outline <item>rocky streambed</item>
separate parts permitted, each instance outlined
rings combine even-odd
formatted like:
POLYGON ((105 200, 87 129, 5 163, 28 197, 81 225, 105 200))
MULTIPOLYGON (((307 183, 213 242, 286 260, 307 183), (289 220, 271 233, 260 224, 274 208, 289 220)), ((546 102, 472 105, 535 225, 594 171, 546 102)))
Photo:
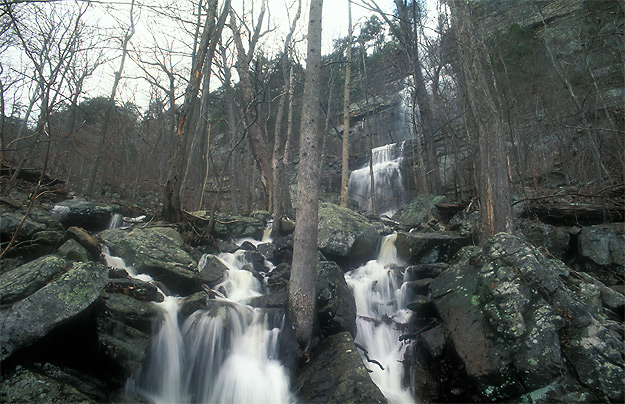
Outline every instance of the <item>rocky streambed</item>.
MULTIPOLYGON (((397 221, 371 219, 333 204, 320 204, 317 300, 317 345, 309 360, 291 375, 292 396, 300 402, 383 402, 387 400, 368 375, 384 358, 366 357, 363 347, 355 343, 357 314, 354 299, 344 274, 377 257, 383 236, 396 232, 397 263, 387 266, 388 273, 408 293, 409 320, 400 323, 390 318, 370 318, 371 322, 388 322, 401 332, 397 342, 405 349, 402 382, 420 402, 622 402, 624 398, 624 350, 623 333, 625 260, 623 223, 560 227, 520 219, 517 236, 498 234, 480 248, 472 244, 472 215, 461 212, 448 222, 424 224, 407 210, 396 216, 397 221)), ((220 288, 228 269, 217 255, 238 250, 247 264, 243 267, 262 283, 263 294, 250 300, 251 305, 271 313, 284 309, 292 254, 292 238, 287 232, 271 242, 244 242, 242 237, 261 238, 270 216, 265 212, 218 218, 214 245, 186 244, 187 234, 174 226, 147 218, 127 221, 122 228, 106 229, 119 207, 73 200, 31 211, 17 235, 16 246, 1 263, 0 284, 0 356, 2 363, 0 394, 2 402, 97 402, 144 401, 147 397, 129 392, 127 382, 144 366, 164 315, 156 303, 164 299, 160 291, 182 297, 177 321, 182 323, 198 310, 218 313, 220 288), (104 258, 103 245, 109 257, 120 257, 132 270, 119 269, 104 258), (151 276, 153 283, 130 276, 129 272, 151 276)), ((24 207, 1 205, 0 230, 4 247, 26 213, 24 207)), ((207 221, 196 211, 192 229, 203 233, 207 221)))

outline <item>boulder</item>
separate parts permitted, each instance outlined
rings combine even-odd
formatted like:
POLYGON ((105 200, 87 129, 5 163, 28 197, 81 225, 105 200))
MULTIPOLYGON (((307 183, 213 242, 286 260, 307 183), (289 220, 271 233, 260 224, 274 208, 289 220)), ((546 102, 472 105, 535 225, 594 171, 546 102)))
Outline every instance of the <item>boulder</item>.
MULTIPOLYGON (((428 220, 427 211, 427 205, 428 203, 423 196, 419 195, 408 204, 396 212, 392 217, 392 219, 407 227, 414 227, 428 220)), ((441 195, 429 195, 429 201, 430 209, 434 215, 436 212, 436 205, 444 200, 446 198, 441 195)))
POLYGON ((119 375, 121 384, 136 371, 146 358, 151 342, 153 330, 160 318, 160 312, 155 304, 143 302, 126 295, 115 293, 107 293, 103 307, 99 312, 96 319, 97 329, 97 339, 100 352, 107 358, 115 370, 114 374, 119 375))
POLYGON ((15 211, 2 208, 0 211, 0 239, 10 241, 21 222, 21 226, 16 238, 17 243, 12 247, 11 256, 21 256, 33 259, 52 253, 61 239, 63 226, 45 211, 37 209, 33 209, 22 223, 26 210, 20 209, 15 211))
POLYGON ((625 244, 625 223, 613 223, 590 226, 582 228, 578 240, 578 247, 582 256, 590 260, 597 265, 604 266, 609 266, 615 268, 621 276, 621 280, 625 274, 625 244))
POLYGON ((105 229, 109 226, 114 210, 113 206, 102 205, 79 199, 71 199, 57 203, 51 211, 52 216, 61 222, 65 228, 69 228, 75 226, 91 231, 100 231, 105 229))
POLYGON ((430 286, 431 296, 468 376, 479 390, 483 400, 518 401, 522 395, 536 394, 560 383, 566 383, 573 392, 589 392, 601 401, 623 402, 625 388, 622 383, 625 373, 622 357, 623 337, 601 316, 564 282, 570 277, 570 270, 560 262, 546 258, 540 251, 515 236, 500 233, 487 242, 483 249, 469 248, 463 251, 457 262, 435 279, 430 286))
POLYGON ((552 256, 559 259, 563 259, 568 250, 571 237, 569 231, 558 227, 543 223, 530 221, 521 219, 517 226, 526 241, 530 242, 535 247, 542 249, 552 256))
POLYGON ((201 257, 198 266, 199 273, 202 281, 213 288, 224 280, 224 276, 229 269, 219 258, 211 254, 206 254, 201 257))
POLYGON ((322 253, 328 257, 348 258, 357 261, 363 261, 373 257, 377 250, 380 239, 379 226, 374 224, 363 216, 349 209, 330 203, 319 203, 318 246, 322 253))
POLYGON ((101 232, 98 236, 102 243, 108 246, 113 255, 121 257, 127 265, 131 266, 139 273, 145 273, 164 284, 174 293, 184 296, 200 291, 202 282, 197 269, 197 264, 190 254, 182 248, 184 243, 180 235, 175 229, 168 227, 135 228, 129 230, 123 229, 112 229, 101 232))
POLYGON ((386 403, 387 401, 379 389, 372 381, 365 367, 349 332, 345 331, 331 336, 323 340, 314 350, 311 355, 311 360, 296 373, 292 384, 294 393, 300 401, 310 403, 386 403))
POLYGON ((199 292, 187 297, 182 301, 178 314, 180 321, 184 321, 195 312, 199 310, 206 310, 209 305, 209 298, 207 294, 203 292, 199 292))
POLYGON ((472 240, 467 236, 463 236, 458 233, 452 232, 413 233, 397 232, 396 245, 398 256, 412 264, 429 264, 444 261, 449 261, 461 248, 470 244, 472 240))
POLYGON ((43 287, 49 282, 63 272, 67 270, 66 265, 66 261, 60 257, 53 255, 48 255, 35 260, 0 275, 0 304, 4 305, 16 302, 27 297, 43 287))
POLYGON ((26 347, 43 337, 60 324, 77 316, 99 299, 101 292, 108 280, 108 270, 101 264, 93 262, 75 262, 69 270, 60 277, 21 300, 0 309, 0 339, 1 345, 0 358, 4 360, 18 350, 26 347))
POLYGON ((318 266, 317 291, 317 313, 320 329, 322 336, 329 336, 340 332, 347 331, 351 333, 352 337, 355 337, 357 331, 356 324, 356 306, 354 298, 345 280, 343 271, 336 263, 329 261, 321 261, 318 266))
POLYGON ((68 239, 57 249, 57 254, 61 256, 69 261, 78 261, 87 262, 93 260, 93 256, 77 241, 73 239, 68 239))

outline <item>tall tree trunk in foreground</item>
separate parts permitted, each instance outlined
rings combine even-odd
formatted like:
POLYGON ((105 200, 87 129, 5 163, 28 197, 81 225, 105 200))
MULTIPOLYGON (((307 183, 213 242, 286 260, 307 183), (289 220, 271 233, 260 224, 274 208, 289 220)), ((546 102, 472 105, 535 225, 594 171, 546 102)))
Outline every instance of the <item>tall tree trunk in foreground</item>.
MULTIPOLYGON (((184 102, 178 119, 174 149, 170 160, 168 177, 164 192, 164 198, 162 214, 164 219, 171 222, 179 222, 182 218, 181 194, 186 158, 186 152, 190 128, 189 122, 195 108, 203 75, 203 69, 211 69, 205 65, 209 51, 214 51, 215 47, 211 45, 211 41, 218 41, 222 31, 216 28, 215 20, 217 9, 217 0, 211 0, 207 6, 208 12, 201 37, 200 42, 192 68, 190 78, 185 93, 184 102)), ((229 0, 225 1, 224 7, 229 8, 229 0)))
POLYGON ((297 216, 295 229, 292 267, 289 285, 286 317, 288 330, 294 334, 299 356, 310 353, 315 316, 316 287, 318 256, 317 240, 318 228, 318 192, 320 168, 318 162, 319 133, 321 126, 320 99, 321 41, 321 23, 323 0, 311 0, 309 17, 306 67, 300 135, 300 156, 296 212, 297 216))
MULTIPOLYGON (((350 119, 350 88, 352 53, 352 26, 351 5, 351 1, 348 0, 348 38, 346 54, 345 80, 344 85, 343 116, 343 128, 342 151, 342 170, 341 181, 340 202, 340 206, 347 207, 349 197, 348 193, 349 179, 349 141, 350 119)), ((328 114, 331 112, 328 109, 328 114)))
POLYGON ((466 91, 476 124, 478 134, 479 166, 479 193, 481 217, 481 230, 483 240, 499 232, 507 232, 512 233, 514 229, 510 195, 511 189, 508 174, 508 164, 506 156, 506 143, 505 126, 490 89, 487 74, 480 63, 488 57, 484 49, 483 44, 479 44, 475 36, 475 30, 472 23, 468 4, 466 0, 455 0, 451 3, 452 9, 453 25, 456 30, 459 54, 466 85, 466 91))

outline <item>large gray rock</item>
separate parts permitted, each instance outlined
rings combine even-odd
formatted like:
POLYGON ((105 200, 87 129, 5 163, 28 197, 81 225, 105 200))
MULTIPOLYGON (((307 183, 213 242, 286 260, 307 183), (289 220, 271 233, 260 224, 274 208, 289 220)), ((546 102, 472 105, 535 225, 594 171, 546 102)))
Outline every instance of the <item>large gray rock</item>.
POLYGON ((54 206, 50 214, 62 223, 65 228, 69 228, 75 226, 91 231, 100 231, 107 228, 114 212, 114 208, 110 206, 94 203, 88 201, 76 199, 71 199, 59 203, 54 206))
POLYGON ((121 257, 127 265, 132 266, 139 273, 146 273, 166 285, 168 289, 174 293, 186 296, 201 290, 201 280, 197 268, 197 264, 190 254, 183 249, 184 242, 177 231, 169 227, 153 227, 149 228, 134 228, 130 230, 120 229, 112 229, 101 232, 98 236, 102 243, 108 246, 113 255, 121 257))
POLYGON ((116 373, 122 382, 133 374, 145 360, 151 343, 152 335, 155 326, 161 317, 160 312, 155 304, 148 302, 143 302, 123 294, 113 293, 108 293, 105 298, 103 307, 98 313, 96 322, 97 326, 97 339, 100 351, 116 367, 116 373))
POLYGON ((397 235, 396 246, 398 254, 401 258, 412 264, 427 264, 450 261, 457 252, 463 247, 469 245, 471 241, 470 237, 461 235, 454 232, 416 232, 412 233, 398 232, 397 235))
POLYGON ((70 261, 80 261, 85 262, 92 261, 94 258, 79 242, 73 239, 68 239, 58 248, 56 253, 66 259, 70 261))
POLYGON ((220 259, 215 256, 211 254, 206 254, 202 256, 198 265, 200 276, 203 282, 213 288, 224 280, 224 276, 229 269, 220 259))
POLYGON ((457 262, 435 279, 430 288, 432 298, 468 375, 478 388, 484 400, 517 401, 521 395, 534 394, 552 386, 566 384, 568 393, 590 397, 595 396, 602 401, 622 402, 624 398, 623 338, 595 308, 587 304, 563 280, 571 280, 570 271, 560 262, 548 259, 535 248, 516 237, 501 233, 492 238, 481 251, 476 248, 467 249, 457 262))
POLYGON ((99 299, 101 292, 108 280, 108 270, 101 264, 93 262, 86 263, 76 262, 65 274, 23 299, 18 301, 11 305, 0 309, 0 358, 4 360, 18 350, 26 347, 43 337, 60 324, 77 316, 99 299))
POLYGON ((345 280, 343 271, 336 263, 329 261, 321 261, 318 266, 317 293, 317 312, 320 330, 323 336, 327 336, 348 330, 354 338, 356 334, 356 306, 354 298, 345 280))
POLYGON ((310 362, 297 372, 293 381, 293 390, 300 401, 308 403, 386 403, 387 401, 378 388, 371 379, 365 367, 349 332, 343 332, 324 339, 313 351, 310 362))
POLYGON ((610 265, 616 267, 622 274, 625 273, 625 223, 613 223, 607 224, 584 227, 579 234, 578 245, 580 252, 583 256, 588 258, 598 265, 606 266, 610 265))
POLYGON ((7 241, 11 239, 21 222, 22 224, 19 231, 16 237, 17 243, 12 247, 11 254, 14 256, 24 256, 33 259, 54 252, 54 249, 61 238, 63 227, 61 223, 53 218, 48 212, 37 209, 33 209, 22 223, 25 214, 25 209, 14 210, 8 210, 3 207, 0 210, 0 238, 7 241))
POLYGON ((371 222, 363 216, 349 209, 330 203, 319 203, 319 209, 318 240, 318 247, 324 255, 331 257, 348 258, 358 261, 370 258, 375 255, 380 238, 379 227, 371 222))
MULTIPOLYGON (((392 219, 400 223, 405 226, 412 227, 416 226, 428 220, 427 211, 427 202, 423 196, 418 195, 407 205, 400 209, 393 215, 392 219)), ((429 200, 430 210, 434 213, 436 213, 436 205, 444 200, 446 198, 441 195, 430 195, 429 200)))
POLYGON ((66 260, 54 255, 49 255, 40 258, 18 267, 10 271, 0 275, 0 304, 9 304, 25 298, 43 287, 55 277, 66 270, 66 260))
POLYGON ((566 229, 559 228, 548 224, 523 220, 519 220, 518 227, 524 238, 534 246, 545 250, 555 258, 562 259, 569 250, 570 234, 566 229))

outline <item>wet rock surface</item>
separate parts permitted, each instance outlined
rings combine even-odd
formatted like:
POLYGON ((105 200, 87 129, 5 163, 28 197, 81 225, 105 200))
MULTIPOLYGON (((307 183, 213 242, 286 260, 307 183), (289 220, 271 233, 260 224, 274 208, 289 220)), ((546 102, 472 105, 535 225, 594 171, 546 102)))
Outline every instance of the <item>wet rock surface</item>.
POLYGON ((317 403, 386 403, 387 401, 378 388, 370 378, 349 332, 343 332, 324 339, 311 355, 311 360, 297 373, 293 382, 294 391, 298 398, 304 402, 317 403))
POLYGON ((431 286, 431 295, 455 349, 466 370, 466 375, 476 385, 483 399, 512 401, 564 379, 574 391, 588 392, 602 401, 622 401, 624 392, 622 381, 625 376, 623 362, 623 336, 610 329, 609 322, 598 309, 588 304, 566 283, 572 279, 570 270, 562 264, 547 258, 537 250, 514 236, 499 234, 489 241, 482 250, 467 249, 458 261, 434 280, 431 286))
POLYGON ((110 248, 112 254, 121 257, 127 265, 131 266, 139 273, 146 273, 155 279, 168 285, 173 293, 188 295, 201 290, 201 280, 197 268, 197 263, 189 253, 182 249, 184 243, 179 233, 174 228, 161 226, 146 228, 135 228, 130 230, 118 229, 107 230, 99 233, 98 238, 110 248))
POLYGON ((356 213, 348 209, 329 203, 320 203, 319 207, 318 246, 320 251, 326 256, 341 259, 349 259, 357 262, 372 258, 376 253, 380 239, 379 231, 380 227, 376 225, 363 216, 356 213))
POLYGON ((70 269, 58 278, 24 298, 10 305, 0 308, 0 341, 2 346, 0 356, 4 360, 17 351, 26 347, 43 337, 53 329, 62 323, 76 316, 85 310, 100 298, 100 293, 108 281, 108 272, 103 265, 95 262, 87 263, 75 262, 70 269))

